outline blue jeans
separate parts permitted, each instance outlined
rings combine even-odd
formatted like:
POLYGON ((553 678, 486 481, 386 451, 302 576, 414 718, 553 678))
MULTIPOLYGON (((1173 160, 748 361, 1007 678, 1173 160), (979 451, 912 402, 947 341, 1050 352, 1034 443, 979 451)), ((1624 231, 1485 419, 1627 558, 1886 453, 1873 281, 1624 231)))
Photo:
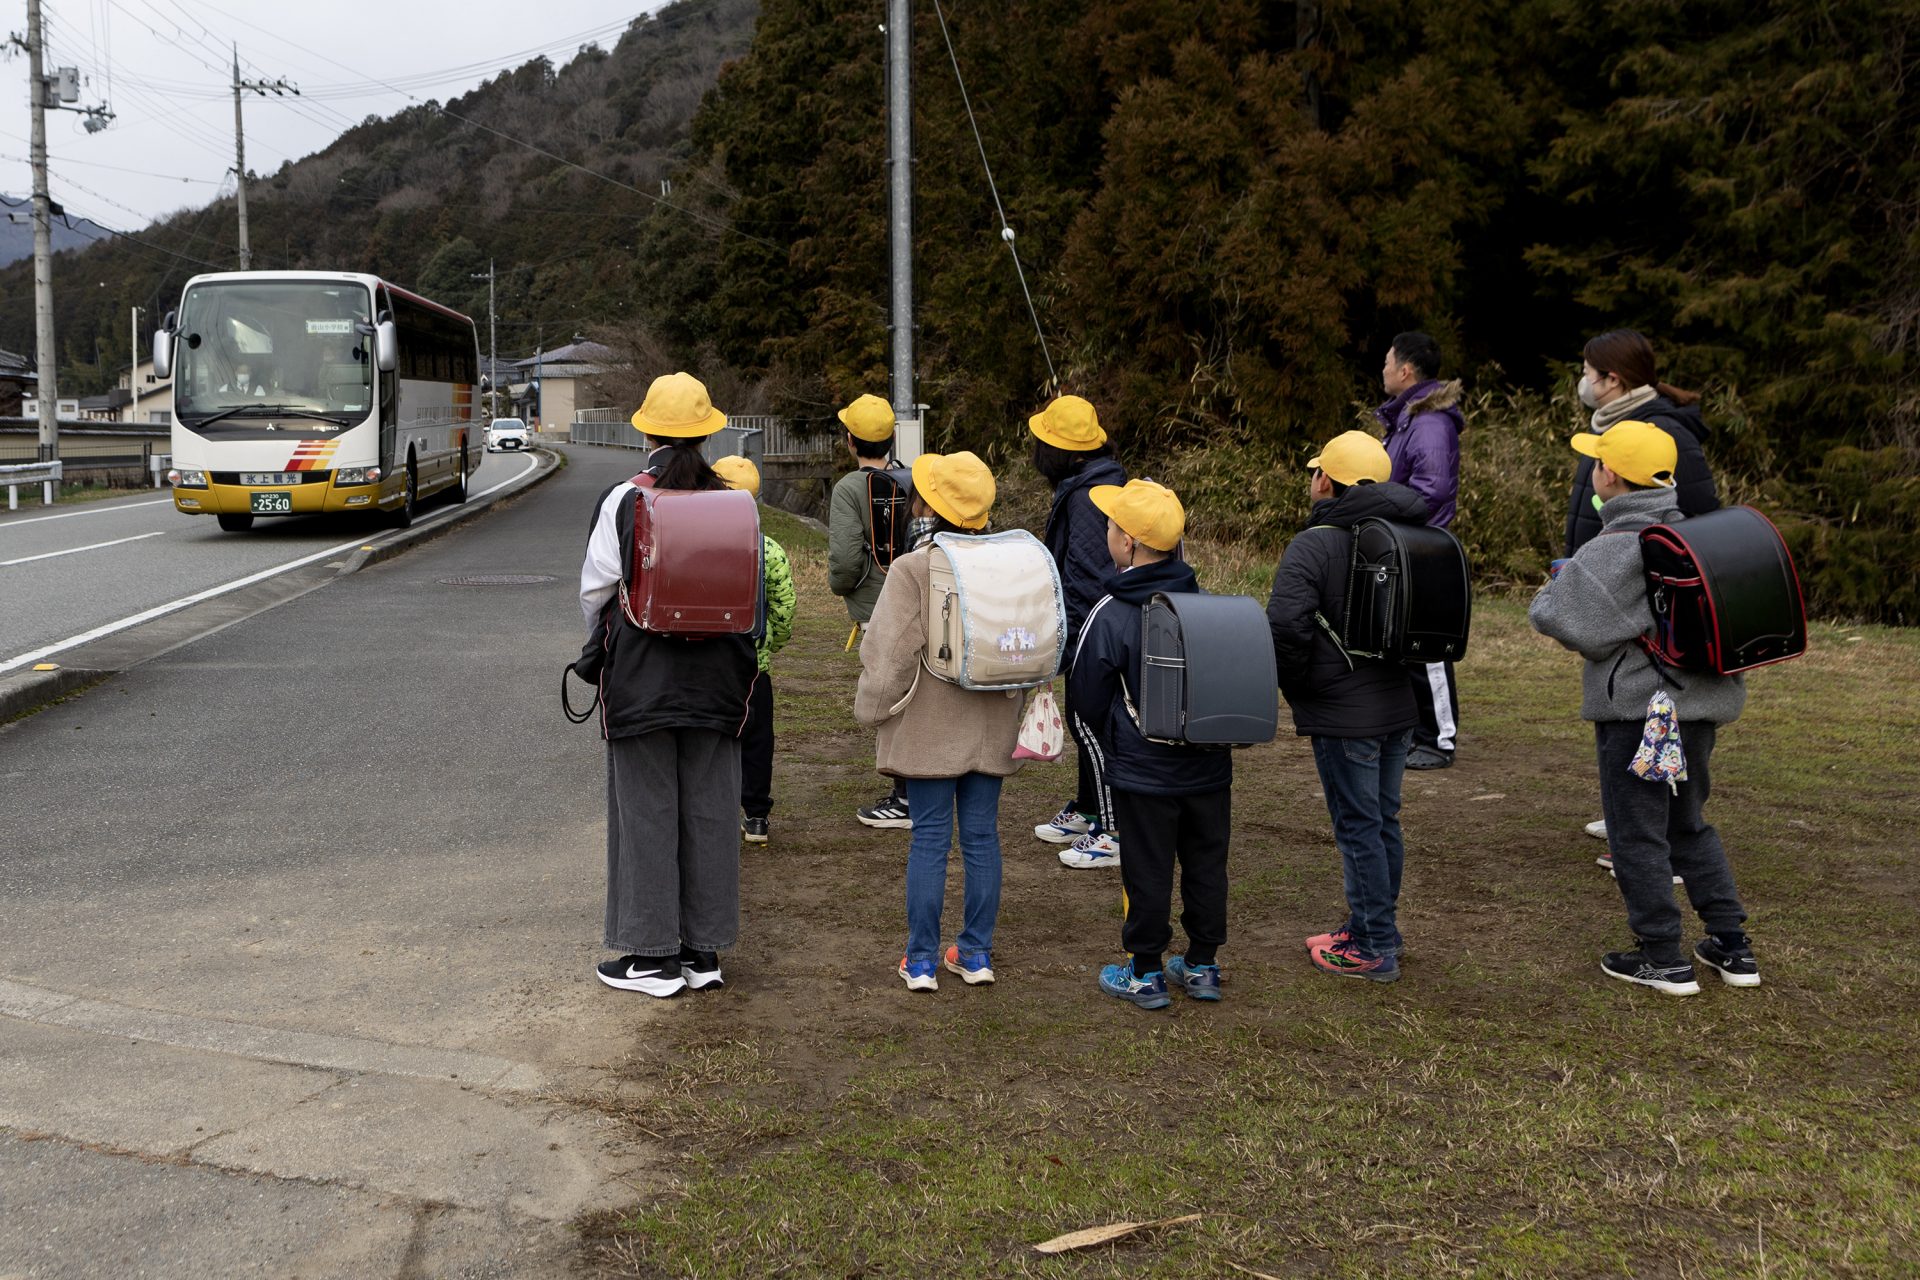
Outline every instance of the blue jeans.
POLYGON ((1351 739, 1312 737, 1314 756, 1332 820, 1335 839, 1343 858, 1345 890, 1350 912, 1347 926, 1360 949, 1369 956, 1399 955, 1403 945, 1395 920, 1404 859, 1404 845, 1398 817, 1410 732, 1404 731, 1380 737, 1351 739))
POLYGON ((906 882, 908 930, 907 957, 910 961, 936 961, 940 958, 941 920, 945 894, 948 854, 953 842, 956 816, 964 869, 964 925, 957 940, 961 953, 990 950, 1001 894, 1002 866, 997 814, 1003 779, 975 772, 955 778, 905 780, 912 823, 906 882))

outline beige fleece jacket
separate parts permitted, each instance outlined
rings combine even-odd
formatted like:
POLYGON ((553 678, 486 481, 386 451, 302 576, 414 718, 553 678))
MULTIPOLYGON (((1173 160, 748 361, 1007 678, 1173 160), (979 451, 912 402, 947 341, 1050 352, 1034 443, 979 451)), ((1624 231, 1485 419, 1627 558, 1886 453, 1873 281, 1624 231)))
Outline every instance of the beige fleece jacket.
POLYGON ((906 778, 946 778, 973 772, 1004 777, 1016 773, 1022 763, 1012 758, 1024 705, 1023 693, 969 691, 930 675, 920 667, 927 636, 930 547, 896 558, 886 577, 860 647, 862 670, 856 690, 854 713, 860 724, 878 727, 876 762, 879 773, 906 778), (892 710, 912 689, 912 697, 896 715, 892 710))

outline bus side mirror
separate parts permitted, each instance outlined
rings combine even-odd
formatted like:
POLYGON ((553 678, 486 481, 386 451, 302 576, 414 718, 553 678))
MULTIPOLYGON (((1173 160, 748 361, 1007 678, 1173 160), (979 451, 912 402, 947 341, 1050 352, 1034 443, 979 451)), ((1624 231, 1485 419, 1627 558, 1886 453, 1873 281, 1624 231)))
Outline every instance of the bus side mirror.
POLYGON ((375 339, 375 353, 377 366, 380 372, 393 372, 397 366, 397 334, 395 322, 389 319, 380 321, 376 328, 375 339))
POLYGON ((155 379, 168 379, 171 375, 171 356, 174 335, 163 327, 154 333, 152 341, 152 369, 155 379))

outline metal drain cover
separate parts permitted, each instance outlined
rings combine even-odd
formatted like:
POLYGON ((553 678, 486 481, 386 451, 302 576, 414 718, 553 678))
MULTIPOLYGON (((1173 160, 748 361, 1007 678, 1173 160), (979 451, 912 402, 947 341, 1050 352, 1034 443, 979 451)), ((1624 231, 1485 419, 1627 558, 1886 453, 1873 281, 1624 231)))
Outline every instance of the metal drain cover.
POLYGON ((443 578, 439 580, 440 585, 457 586, 514 586, 533 585, 555 581, 555 575, 533 574, 481 574, 443 578))

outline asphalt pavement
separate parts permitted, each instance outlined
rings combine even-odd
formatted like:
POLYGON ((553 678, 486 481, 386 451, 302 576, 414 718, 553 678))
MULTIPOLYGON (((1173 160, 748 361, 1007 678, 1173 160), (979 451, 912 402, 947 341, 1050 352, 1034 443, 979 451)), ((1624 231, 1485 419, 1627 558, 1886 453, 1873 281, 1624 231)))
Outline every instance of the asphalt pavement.
MULTIPOLYGON (((176 512, 168 493, 161 491, 79 505, 50 507, 24 502, 18 511, 0 514, 0 671, 59 642, 167 604, 313 556, 346 556, 387 529, 377 517, 347 514, 256 520, 253 529, 239 533, 222 532, 213 518, 176 512)), ((536 461, 532 456, 491 454, 471 478, 475 494, 523 475, 536 461)), ((424 509, 430 515, 445 503, 436 497, 424 509)))
MULTIPOLYGON (((561 670, 578 650, 577 574, 594 495, 635 469, 633 452, 573 446, 559 475, 440 538, 222 626, 0 730, 0 788, 7 814, 0 878, 0 1276, 230 1274, 218 1261, 244 1245, 259 1275, 564 1274, 572 1259, 566 1220, 630 1197, 652 1155, 618 1143, 587 1099, 623 1088, 613 1070, 676 1005, 608 991, 597 983, 603 867, 603 757, 595 728, 567 724, 558 705, 561 670), (118 1261, 146 1217, 167 1227, 135 1270, 118 1261)), ((93 527, 114 535, 157 513, 137 507, 93 527)))

